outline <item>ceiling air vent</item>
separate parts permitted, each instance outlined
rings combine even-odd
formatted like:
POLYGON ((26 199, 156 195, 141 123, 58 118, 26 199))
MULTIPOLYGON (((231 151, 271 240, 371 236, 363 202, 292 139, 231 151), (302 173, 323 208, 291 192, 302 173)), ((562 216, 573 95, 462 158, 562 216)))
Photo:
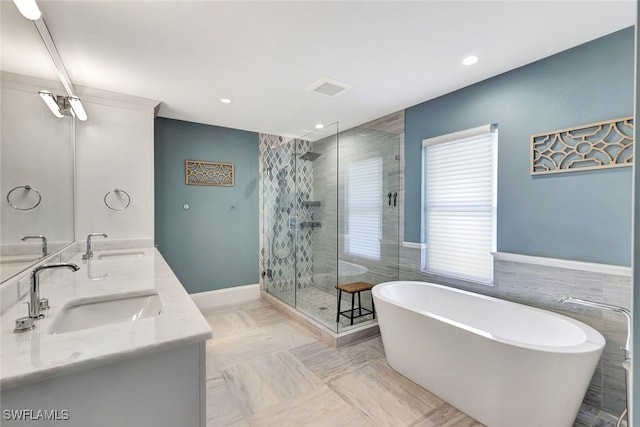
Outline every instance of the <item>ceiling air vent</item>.
POLYGON ((334 80, 326 78, 322 78, 315 82, 306 88, 306 91, 311 91, 322 94, 328 96, 334 96, 342 92, 347 89, 351 88, 352 86, 348 84, 334 80))

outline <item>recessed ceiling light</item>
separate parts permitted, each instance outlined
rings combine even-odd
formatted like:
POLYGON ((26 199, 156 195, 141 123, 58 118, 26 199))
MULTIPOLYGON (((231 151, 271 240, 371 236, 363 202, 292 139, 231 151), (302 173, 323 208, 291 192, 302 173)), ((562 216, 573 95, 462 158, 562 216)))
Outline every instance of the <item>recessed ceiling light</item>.
POLYGON ((465 58, 464 58, 462 62, 465 65, 472 65, 478 62, 478 57, 476 56, 469 56, 465 58))
POLYGON ((316 129, 320 129, 324 128, 324 125, 319 123, 315 125, 315 127, 316 129))
POLYGON ((224 104, 228 104, 232 103, 232 100, 228 98, 222 98, 221 97, 220 102, 224 104))

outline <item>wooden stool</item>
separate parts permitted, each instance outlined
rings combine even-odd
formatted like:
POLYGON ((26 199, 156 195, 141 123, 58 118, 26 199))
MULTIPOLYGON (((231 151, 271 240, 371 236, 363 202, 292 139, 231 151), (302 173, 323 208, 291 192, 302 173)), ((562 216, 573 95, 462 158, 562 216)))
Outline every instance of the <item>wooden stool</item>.
POLYGON ((362 308, 361 299, 361 291, 371 290, 374 285, 364 282, 357 282, 353 283, 335 286, 338 290, 338 298, 336 322, 339 322, 340 314, 350 319, 350 324, 353 325, 354 318, 365 316, 369 314, 373 314, 373 319, 375 319, 375 310, 373 298, 373 294, 371 297, 372 310, 362 308), (352 294, 351 308, 350 310, 340 311, 341 305, 341 297, 343 291, 352 294), (359 306, 358 309, 359 314, 356 317, 354 304, 356 292, 357 293, 359 306))

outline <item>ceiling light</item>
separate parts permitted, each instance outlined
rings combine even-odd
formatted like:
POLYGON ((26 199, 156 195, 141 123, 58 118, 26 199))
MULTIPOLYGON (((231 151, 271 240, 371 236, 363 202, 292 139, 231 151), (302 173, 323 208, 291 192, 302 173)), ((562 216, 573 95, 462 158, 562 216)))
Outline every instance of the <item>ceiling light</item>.
POLYGON ((36 20, 40 19, 42 14, 35 0, 13 0, 16 6, 22 15, 26 18, 30 20, 36 20))
POLYGON ((81 121, 86 121, 87 119, 87 114, 79 98, 75 96, 69 96, 68 99, 69 103, 71 106, 71 108, 74 113, 76 118, 77 118, 81 121))
POLYGON ((64 117, 58 105, 57 99, 55 95, 49 91, 43 90, 38 92, 39 94, 51 111, 56 117, 60 118, 64 117))
POLYGON ((228 98, 222 98, 221 97, 220 102, 224 104, 228 104, 232 103, 232 100, 228 98))
POLYGON ((462 62, 465 65, 472 65, 478 62, 478 57, 476 56, 469 56, 465 58, 464 58, 462 62))
POLYGON ((323 129, 324 127, 324 125, 319 123, 315 125, 315 128, 318 129, 323 129))

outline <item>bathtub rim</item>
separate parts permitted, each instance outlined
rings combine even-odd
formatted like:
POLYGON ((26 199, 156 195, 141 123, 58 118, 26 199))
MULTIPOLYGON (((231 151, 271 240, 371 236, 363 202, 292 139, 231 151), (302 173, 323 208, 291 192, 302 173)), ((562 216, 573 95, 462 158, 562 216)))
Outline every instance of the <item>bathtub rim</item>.
POLYGON ((603 335, 594 328, 584 323, 565 315, 535 307, 461 289, 429 282, 419 281, 389 281, 373 286, 372 293, 374 298, 403 309, 450 325, 497 342, 514 347, 552 353, 565 353, 569 354, 598 352, 603 351, 606 341, 603 335), (384 288, 400 284, 407 284, 436 287, 447 291, 460 293, 503 304, 520 306, 524 309, 539 312, 572 324, 580 329, 585 335, 585 339, 582 343, 566 346, 557 346, 536 344, 524 341, 520 341, 494 335, 488 332, 424 310, 417 310, 407 307, 399 302, 380 294, 384 288))

